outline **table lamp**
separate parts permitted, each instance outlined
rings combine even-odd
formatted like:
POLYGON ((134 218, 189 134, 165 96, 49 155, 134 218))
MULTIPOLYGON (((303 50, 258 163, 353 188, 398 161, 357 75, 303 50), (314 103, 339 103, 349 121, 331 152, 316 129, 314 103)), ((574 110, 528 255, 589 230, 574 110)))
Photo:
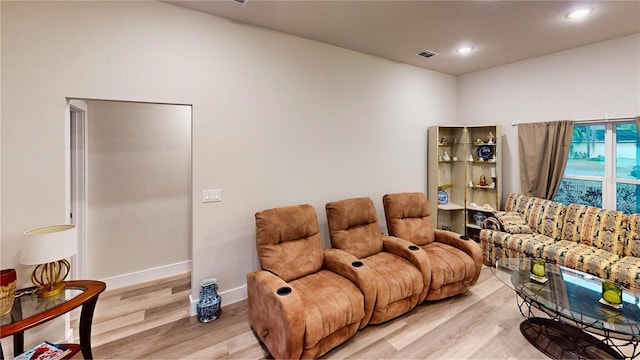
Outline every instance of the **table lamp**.
POLYGON ((36 265, 31 276, 31 280, 38 289, 38 296, 43 297, 48 297, 57 295, 64 291, 65 287, 64 281, 68 275, 70 270, 70 264, 67 259, 76 253, 77 249, 77 230, 75 225, 55 225, 32 229, 24 232, 25 236, 21 254, 21 263, 27 265, 36 265))

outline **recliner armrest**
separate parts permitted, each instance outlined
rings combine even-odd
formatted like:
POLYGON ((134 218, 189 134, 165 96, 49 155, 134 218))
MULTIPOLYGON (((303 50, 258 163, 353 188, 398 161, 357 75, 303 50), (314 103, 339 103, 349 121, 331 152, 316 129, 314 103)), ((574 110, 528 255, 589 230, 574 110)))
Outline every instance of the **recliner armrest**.
POLYGON ((365 314, 360 324, 359 329, 364 328, 369 322, 373 314, 377 293, 374 276, 368 267, 357 257, 345 251, 333 248, 324 249, 324 264, 326 269, 346 278, 356 285, 363 294, 364 298, 364 306, 365 314))
POLYGON ((434 229, 435 237, 435 241, 438 242, 443 243, 461 250, 470 256, 474 262, 476 270, 476 275, 472 281, 472 285, 476 283, 480 274, 482 266, 482 250, 475 241, 463 240, 460 238, 460 234, 453 232, 444 230, 434 229))
POLYGON ((302 353, 305 329, 304 310, 304 305, 299 295, 289 287, 287 283, 275 275, 265 270, 258 270, 247 274, 248 309, 251 326, 264 344, 269 348, 272 356, 277 359, 284 358, 300 358, 302 353))
POLYGON ((424 288, 422 293, 420 295, 418 303, 422 303, 427 295, 431 280, 431 264, 428 256, 420 247, 407 240, 398 237, 390 236, 383 236, 383 251, 388 252, 406 259, 420 271, 423 277, 424 288))

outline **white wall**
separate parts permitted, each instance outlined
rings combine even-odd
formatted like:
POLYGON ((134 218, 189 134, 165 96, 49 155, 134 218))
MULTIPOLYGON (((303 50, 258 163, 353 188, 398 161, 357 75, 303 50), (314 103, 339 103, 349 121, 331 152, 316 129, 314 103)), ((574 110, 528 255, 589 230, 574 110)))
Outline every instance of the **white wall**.
POLYGON ((458 77, 458 122, 474 124, 502 124, 503 140, 503 202, 508 192, 520 192, 517 127, 512 123, 606 118, 640 116, 640 33, 611 40, 469 74, 458 77))
MULTIPOLYGON (((88 173, 87 180, 88 196, 86 277, 93 279, 103 279, 126 276, 146 270, 191 261, 191 107, 182 105, 156 104, 93 100, 87 102, 88 173)), ((107 282, 107 287, 114 284, 107 282)))
MULTIPOLYGON (((426 191, 426 130, 429 125, 456 121, 456 83, 454 77, 274 32, 241 25, 163 3, 144 2, 2 2, 2 144, 2 267, 17 266, 21 235, 26 228, 65 221, 65 97, 193 104, 193 296, 197 298, 200 279, 216 275, 222 292, 237 296, 242 291, 247 273, 258 267, 254 234, 254 212, 267 208, 308 202, 316 208, 326 240, 325 202, 356 196, 372 196, 382 217, 381 196, 390 191, 426 191), (201 191, 221 187, 223 202, 202 204, 201 191)), ((21 268, 22 286, 28 279, 21 268)))

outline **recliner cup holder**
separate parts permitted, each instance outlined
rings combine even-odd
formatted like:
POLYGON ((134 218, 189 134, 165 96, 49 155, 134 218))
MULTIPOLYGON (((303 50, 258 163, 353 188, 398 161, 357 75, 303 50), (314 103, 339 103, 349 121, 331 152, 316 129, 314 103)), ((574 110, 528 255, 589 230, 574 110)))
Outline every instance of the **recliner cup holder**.
POLYGON ((464 241, 470 240, 470 237, 466 236, 467 235, 464 235, 460 236, 461 241, 462 240, 466 240, 464 241))
POLYGON ((357 267, 362 267, 364 264, 360 261, 355 261, 350 264, 354 267, 359 268, 357 267))
POLYGON ((279 296, 284 296, 289 295, 292 291, 293 290, 289 287, 287 286, 285 287, 281 287, 276 291, 279 296))
POLYGON ((420 249, 418 246, 414 245, 410 245, 408 248, 413 251, 416 251, 420 249))

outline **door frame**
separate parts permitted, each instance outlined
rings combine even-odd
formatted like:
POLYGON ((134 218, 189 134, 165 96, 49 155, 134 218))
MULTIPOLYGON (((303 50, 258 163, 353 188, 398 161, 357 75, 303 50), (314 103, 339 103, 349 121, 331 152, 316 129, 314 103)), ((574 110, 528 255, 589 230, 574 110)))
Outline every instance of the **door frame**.
POLYGON ((84 101, 75 99, 67 99, 67 122, 69 138, 68 147, 69 152, 67 157, 69 164, 67 175, 69 179, 67 182, 67 190, 70 194, 66 197, 69 202, 67 215, 69 223, 76 225, 78 238, 78 250, 76 255, 71 258, 71 279, 84 279, 86 274, 86 266, 88 247, 86 230, 87 218, 87 200, 86 196, 88 183, 87 179, 88 175, 88 167, 86 154, 87 148, 87 127, 88 109, 87 105, 84 101))

